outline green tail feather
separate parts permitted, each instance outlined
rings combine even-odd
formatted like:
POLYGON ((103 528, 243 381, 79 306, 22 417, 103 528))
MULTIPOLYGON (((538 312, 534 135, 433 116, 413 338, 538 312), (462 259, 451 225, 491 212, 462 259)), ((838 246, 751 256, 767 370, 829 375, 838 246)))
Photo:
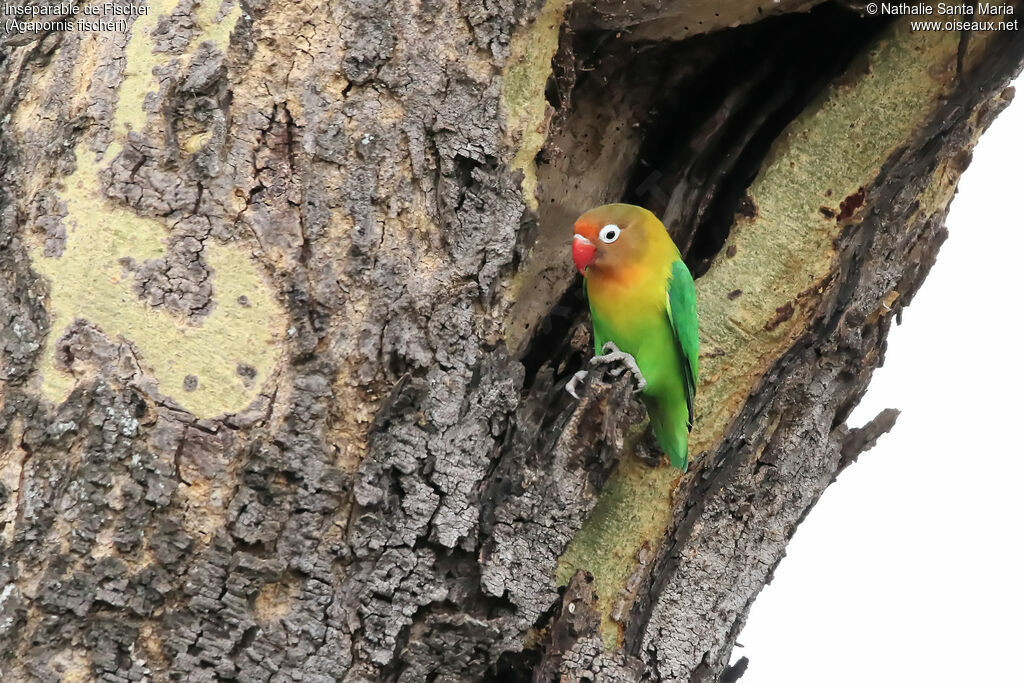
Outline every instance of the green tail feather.
POLYGON ((660 403, 653 400, 645 401, 651 421, 651 426, 659 444, 668 456, 672 466, 686 471, 688 466, 688 439, 687 416, 684 408, 681 415, 664 410, 660 403))

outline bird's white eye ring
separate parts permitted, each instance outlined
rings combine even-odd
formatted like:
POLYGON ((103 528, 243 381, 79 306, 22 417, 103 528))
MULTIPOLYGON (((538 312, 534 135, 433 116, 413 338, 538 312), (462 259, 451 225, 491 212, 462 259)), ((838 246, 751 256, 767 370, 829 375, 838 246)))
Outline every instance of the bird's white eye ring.
POLYGON ((600 230, 599 237, 602 242, 609 244, 616 241, 621 233, 620 227, 614 224, 607 224, 600 230))

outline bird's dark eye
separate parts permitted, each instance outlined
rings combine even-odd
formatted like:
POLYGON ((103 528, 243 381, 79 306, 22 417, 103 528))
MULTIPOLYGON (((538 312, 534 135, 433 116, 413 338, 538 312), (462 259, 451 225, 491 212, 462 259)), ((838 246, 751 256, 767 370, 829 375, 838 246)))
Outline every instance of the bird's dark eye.
POLYGON ((600 240, 605 243, 611 243, 617 240, 622 230, 616 224, 608 224, 602 228, 599 234, 600 240))

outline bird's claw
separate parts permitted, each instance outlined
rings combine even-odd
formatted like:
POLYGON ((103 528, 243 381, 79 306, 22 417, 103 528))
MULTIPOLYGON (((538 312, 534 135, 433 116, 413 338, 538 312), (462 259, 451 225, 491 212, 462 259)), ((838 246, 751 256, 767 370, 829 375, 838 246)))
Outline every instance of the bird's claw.
POLYGON ((637 385, 633 393, 640 393, 646 388, 647 382, 639 368, 634 357, 630 354, 620 350, 613 342, 609 341, 602 348, 603 354, 592 358, 589 364, 596 365, 619 364, 619 366, 610 370, 609 373, 616 377, 620 376, 624 370, 629 370, 634 377, 637 385))
MULTIPOLYGON (((632 393, 640 393, 646 388, 647 382, 640 370, 634 357, 630 354, 622 351, 612 342, 608 342, 602 347, 603 355, 595 356, 589 361, 591 366, 616 364, 615 367, 610 368, 605 371, 614 377, 620 377, 624 371, 629 370, 636 382, 636 387, 632 393)), ((565 387, 566 391, 579 401, 578 388, 579 384, 587 377, 588 371, 580 370, 569 380, 565 387)))
POLYGON ((573 376, 566 385, 566 391, 577 400, 581 399, 577 392, 577 385, 586 378, 589 373, 585 370, 581 370, 576 373, 573 376))

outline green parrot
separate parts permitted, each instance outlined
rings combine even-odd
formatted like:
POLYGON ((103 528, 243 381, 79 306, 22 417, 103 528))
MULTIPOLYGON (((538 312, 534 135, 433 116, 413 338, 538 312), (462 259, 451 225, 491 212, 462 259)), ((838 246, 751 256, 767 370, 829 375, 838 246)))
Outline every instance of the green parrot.
MULTIPOLYGON (((693 423, 693 405, 698 374, 698 324, 694 281, 675 244, 658 218, 645 208, 626 204, 609 204, 587 211, 575 222, 572 254, 575 265, 584 277, 584 286, 591 310, 595 348, 593 363, 621 362, 637 376, 639 392, 648 412, 654 434, 673 466, 686 470, 688 463, 688 435, 693 423)), ((587 373, 581 370, 566 387, 575 396, 575 385, 587 373)))

